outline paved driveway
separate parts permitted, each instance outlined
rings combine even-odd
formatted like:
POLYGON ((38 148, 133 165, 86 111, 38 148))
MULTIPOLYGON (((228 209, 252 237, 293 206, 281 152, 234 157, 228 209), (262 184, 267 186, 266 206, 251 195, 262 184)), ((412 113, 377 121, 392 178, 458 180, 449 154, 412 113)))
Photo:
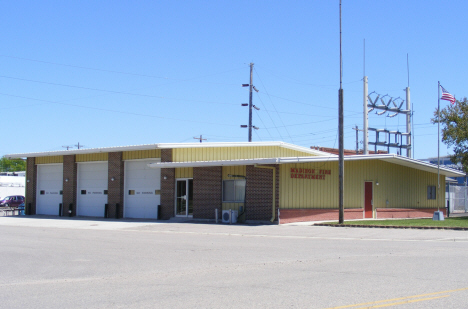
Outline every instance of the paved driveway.
POLYGON ((66 219, 39 217, 0 217, 0 224, 0 303, 2 308, 327 308, 340 306, 344 308, 371 308, 387 306, 394 308, 465 308, 468 297, 468 273, 465 263, 468 256, 468 231, 427 230, 360 229, 304 226, 254 226, 98 220, 66 219))

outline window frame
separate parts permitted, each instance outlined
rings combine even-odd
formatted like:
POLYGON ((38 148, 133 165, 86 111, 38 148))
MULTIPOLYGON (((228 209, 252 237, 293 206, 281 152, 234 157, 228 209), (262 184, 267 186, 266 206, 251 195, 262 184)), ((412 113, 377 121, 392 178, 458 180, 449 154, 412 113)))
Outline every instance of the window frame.
POLYGON ((228 180, 223 180, 222 187, 222 202, 225 203, 243 203, 245 202, 246 188, 246 179, 226 179, 228 180), (240 200, 235 200, 237 199, 231 200, 226 200, 225 197, 225 183, 228 183, 226 182, 231 182, 235 185, 233 185, 234 190, 233 195, 235 198, 237 195, 236 188, 240 186, 236 185, 236 182, 243 183, 244 193, 243 198, 240 200))

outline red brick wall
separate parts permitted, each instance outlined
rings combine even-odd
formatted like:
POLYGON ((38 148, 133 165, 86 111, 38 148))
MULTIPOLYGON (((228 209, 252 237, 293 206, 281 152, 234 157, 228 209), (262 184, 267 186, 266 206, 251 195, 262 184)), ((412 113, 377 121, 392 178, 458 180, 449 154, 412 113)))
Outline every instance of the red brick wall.
MULTIPOLYGON (((161 168, 161 204, 159 210, 159 219, 168 219, 175 216, 175 168, 161 168)), ((172 162, 172 149, 161 149, 161 162, 172 162)))
MULTIPOLYGON (((246 216, 246 220, 250 220, 269 221, 272 217, 273 171, 272 169, 258 168, 250 165, 246 167, 246 204, 245 208, 246 216)), ((265 165, 267 166, 276 167, 275 198, 275 220, 277 220, 277 210, 279 206, 279 169, 278 165, 265 165)))
MULTIPOLYGON (((434 213, 438 209, 399 209, 395 208, 393 209, 377 208, 376 213, 377 219, 392 218, 432 218, 434 213)), ((446 215, 446 209, 444 208, 439 209, 446 215)))
MULTIPOLYGON (((318 221, 339 220, 339 213, 338 209, 280 209, 280 224, 290 223, 297 222, 318 221)), ((362 207, 357 209, 344 209, 344 220, 363 219, 364 216, 362 207)))
POLYGON ((72 216, 76 216, 76 199, 77 177, 77 165, 75 161, 75 155, 64 155, 63 158, 63 205, 62 216, 68 216, 69 205, 72 204, 72 216), (68 179, 68 182, 65 180, 68 179))
POLYGON ((123 152, 109 152, 108 155, 108 218, 123 218, 124 197, 123 199, 124 181, 124 163, 122 160, 123 152), (118 212, 116 215, 116 205, 119 204, 118 212), (114 181, 110 180, 114 177, 114 181))
POLYGON ((35 164, 35 157, 31 157, 27 158, 26 165, 26 180, 27 178, 25 194, 26 193, 25 199, 26 197, 25 203, 26 211, 28 211, 29 204, 32 204, 28 214, 33 215, 31 214, 36 214, 36 199, 37 177, 37 167, 35 164))
POLYGON ((193 168, 193 218, 211 219, 215 219, 215 209, 218 209, 219 220, 221 218, 222 194, 222 166, 217 166, 215 167, 197 167, 193 168))

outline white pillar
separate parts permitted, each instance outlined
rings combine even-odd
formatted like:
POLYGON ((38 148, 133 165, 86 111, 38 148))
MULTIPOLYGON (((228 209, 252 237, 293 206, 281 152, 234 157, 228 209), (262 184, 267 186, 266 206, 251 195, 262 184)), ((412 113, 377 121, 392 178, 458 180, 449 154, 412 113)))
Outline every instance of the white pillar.
POLYGON ((363 154, 366 155, 368 154, 368 106, 367 108, 368 102, 368 77, 364 76, 363 82, 364 80, 363 99, 363 154))

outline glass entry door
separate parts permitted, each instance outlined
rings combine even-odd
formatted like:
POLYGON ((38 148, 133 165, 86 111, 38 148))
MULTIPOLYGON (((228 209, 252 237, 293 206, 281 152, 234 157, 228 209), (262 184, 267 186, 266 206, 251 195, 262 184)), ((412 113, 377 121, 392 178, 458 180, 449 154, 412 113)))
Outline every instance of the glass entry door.
POLYGON ((175 204, 176 202, 175 208, 176 216, 193 216, 193 179, 176 179, 176 199, 175 204))

